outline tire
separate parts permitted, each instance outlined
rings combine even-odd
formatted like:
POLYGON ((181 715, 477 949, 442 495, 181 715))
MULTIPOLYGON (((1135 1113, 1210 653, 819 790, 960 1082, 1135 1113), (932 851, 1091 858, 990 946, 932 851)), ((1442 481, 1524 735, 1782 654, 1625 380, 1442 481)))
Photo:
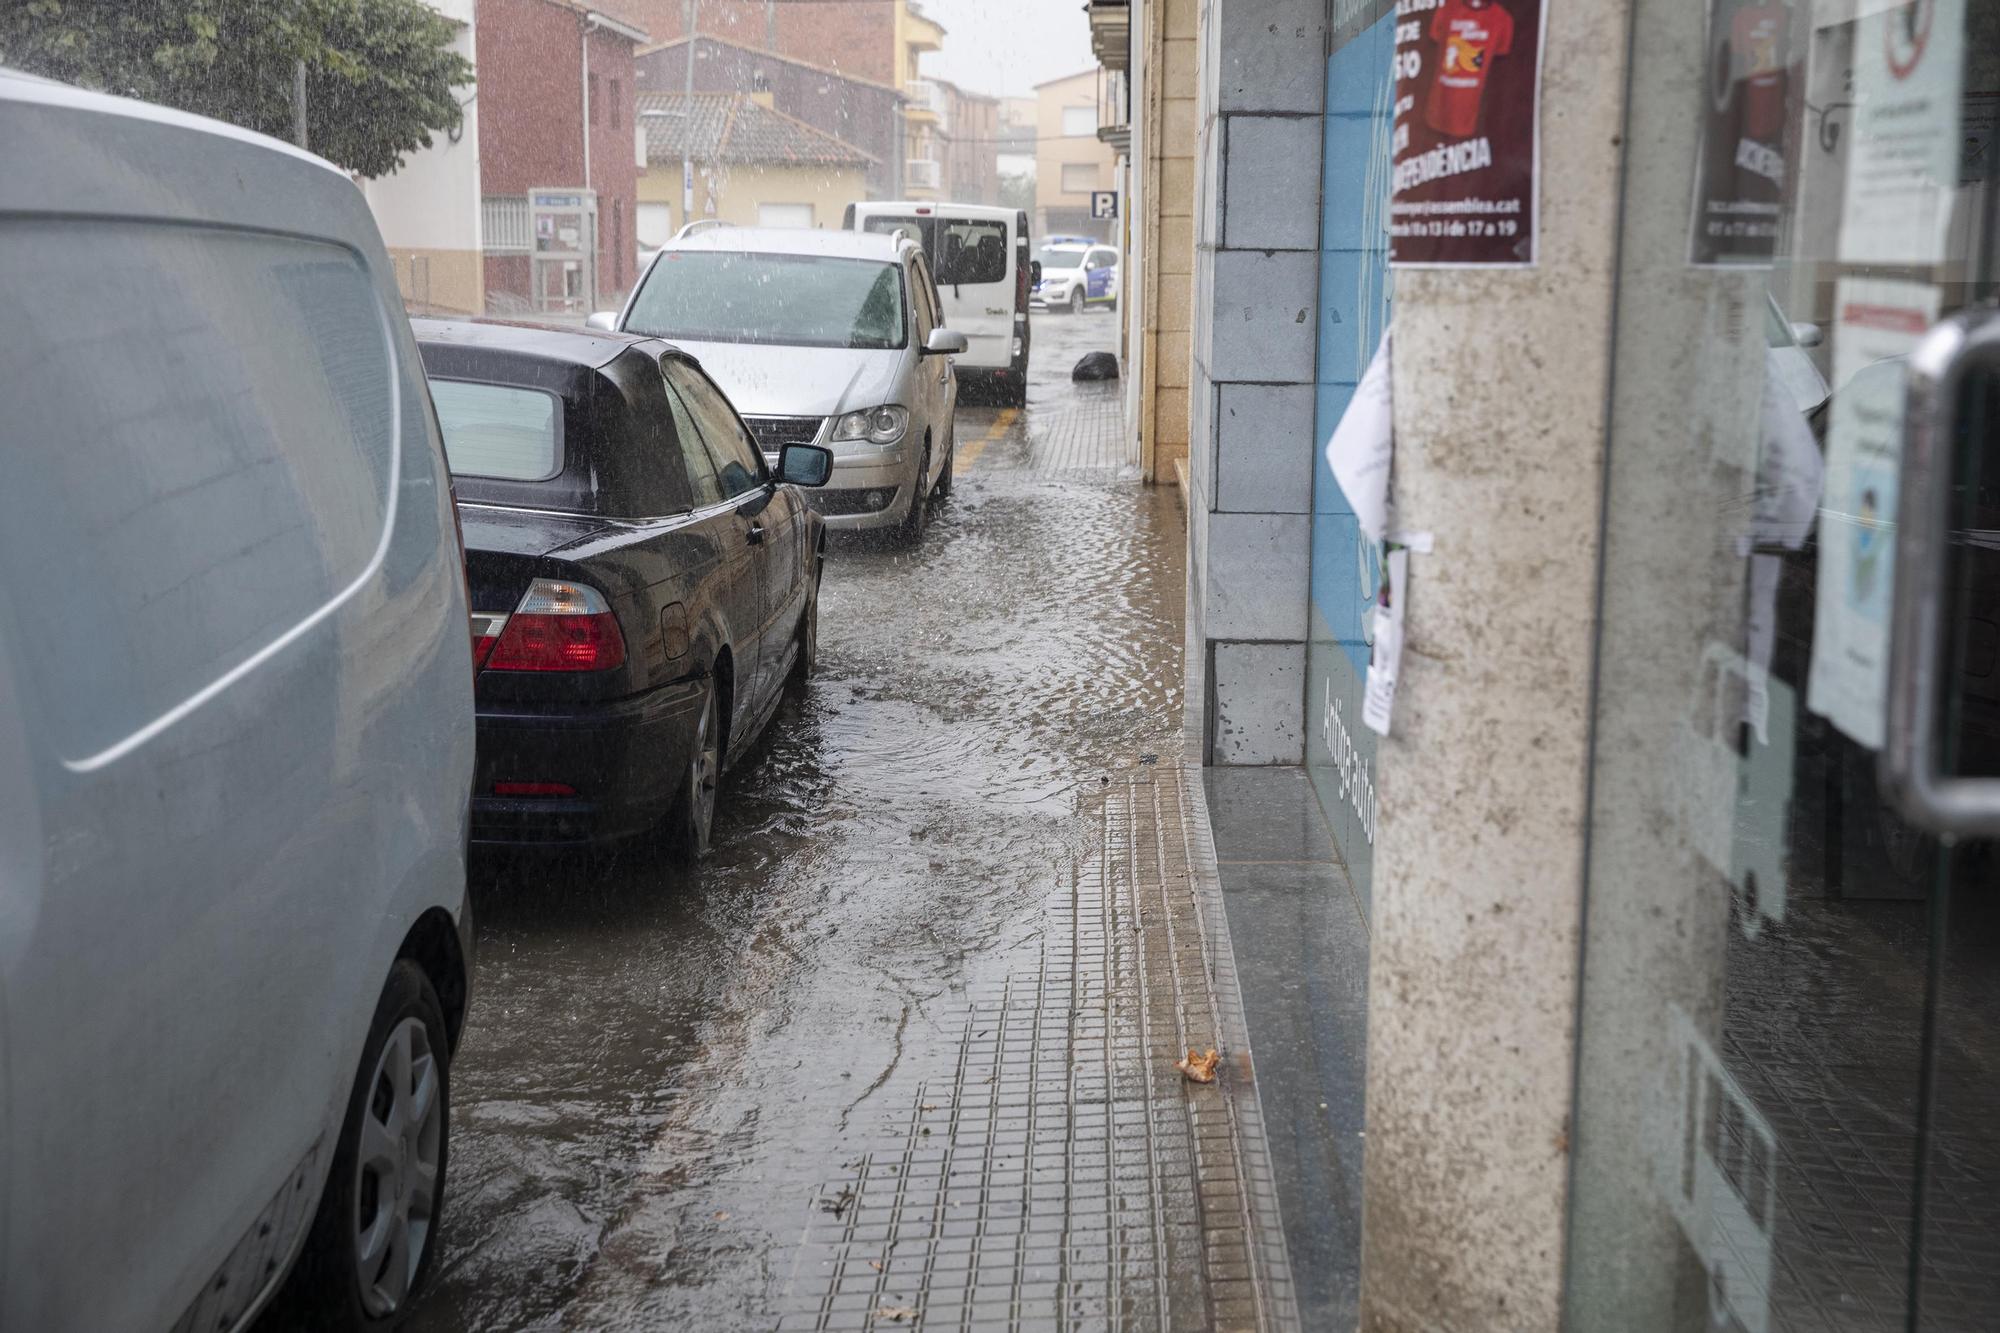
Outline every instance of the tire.
POLYGON ((1019 381, 1009 386, 1003 395, 1003 406, 1018 408, 1026 407, 1027 393, 1024 368, 1022 376, 1019 381))
POLYGON ((1068 313, 1073 316, 1081 316, 1086 308, 1086 300, 1083 288, 1079 287, 1072 290, 1068 305, 1068 313))
POLYGON ((719 692, 712 673, 704 691, 703 704, 686 768, 663 828, 673 855, 690 864, 704 856, 710 849, 714 817, 718 804, 722 755, 719 692))
POLYGON ((430 979, 414 961, 401 958, 392 968, 373 1017, 319 1207, 298 1263, 279 1298, 282 1327, 376 1333, 396 1327, 406 1317, 430 1272, 445 1195, 449 1149, 450 1055, 442 1009, 430 979))
POLYGON ((942 466, 937 480, 932 489, 932 495, 939 498, 946 498, 952 494, 954 486, 953 470, 955 465, 955 420, 949 428, 949 441, 942 466))
POLYGON ((905 517, 897 530, 898 541, 904 546, 915 546, 922 540, 928 518, 929 494, 926 485, 930 468, 931 446, 927 438, 914 481, 912 497, 905 517))

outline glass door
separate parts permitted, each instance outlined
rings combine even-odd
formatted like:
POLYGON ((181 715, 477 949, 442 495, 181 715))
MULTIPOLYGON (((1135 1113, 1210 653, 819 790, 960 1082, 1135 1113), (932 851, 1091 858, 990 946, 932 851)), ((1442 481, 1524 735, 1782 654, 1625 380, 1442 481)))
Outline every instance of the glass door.
POLYGON ((1882 777, 1882 753, 1923 735, 1944 778, 2000 776, 2000 460, 1987 460, 2000 414, 1999 374, 1953 358, 1981 339, 1995 280, 1994 125, 2000 117, 2000 0, 1634 0, 1604 556, 1566 1303, 1572 1329, 1989 1329, 2000 1327, 2000 919, 1991 846, 1976 818, 1940 839, 1938 818, 1882 777), (1912 634, 1911 571, 1932 568, 1930 633, 1912 634), (1917 459, 1931 463, 1936 509, 1904 520, 1917 459), (1924 708, 1892 708, 1926 662, 1935 668, 1924 708), (1913 534, 1930 540, 1935 566, 1909 559, 1913 534))

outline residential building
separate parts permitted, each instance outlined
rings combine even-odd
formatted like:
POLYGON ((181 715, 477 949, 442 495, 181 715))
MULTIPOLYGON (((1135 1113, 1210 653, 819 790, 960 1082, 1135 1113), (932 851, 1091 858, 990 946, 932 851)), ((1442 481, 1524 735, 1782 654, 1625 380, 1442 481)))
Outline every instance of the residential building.
POLYGON ((691 220, 714 219, 742 226, 840 227, 846 206, 868 198, 866 174, 874 159, 859 149, 773 108, 770 93, 646 93, 639 95, 638 106, 648 165, 638 184, 641 234, 664 239, 691 220), (681 214, 683 161, 693 166, 694 204, 692 217, 681 214))
POLYGON ((920 68, 922 54, 940 49, 945 33, 942 27, 925 16, 914 0, 908 0, 896 8, 895 42, 904 94, 905 155, 902 196, 913 199, 935 199, 946 197, 946 151, 943 144, 951 129, 952 107, 944 86, 923 77, 920 68))
MULTIPOLYGON (((853 79, 900 87, 906 77, 901 34, 903 0, 816 0, 806 3, 787 0, 699 0, 693 9, 696 35, 715 37, 735 46, 789 56, 853 79)), ((686 38, 687 0, 611 0, 612 8, 665 44, 686 38)))
MULTIPOLYGON (((894 87, 903 94, 899 148, 881 156, 892 179, 877 189, 887 197, 940 198, 947 178, 943 134, 951 112, 945 93, 925 80, 919 64, 923 53, 940 49, 946 32, 912 0, 700 0, 692 12, 695 32, 735 46, 785 56, 847 78, 894 87)), ((613 0, 618 10, 665 42, 676 42, 686 37, 687 0, 613 0)), ((876 151, 865 134, 850 140, 876 151)), ((730 91, 757 91, 745 84, 730 91)))
POLYGON ((479 78, 485 299, 488 310, 583 315, 622 296, 636 275, 637 239, 635 211, 638 158, 633 53, 649 39, 643 30, 577 0, 477 0, 476 20, 479 78))
MULTIPOLYGON (((475 84, 462 89, 462 123, 456 134, 435 136, 432 145, 409 154, 395 173, 359 182, 385 241, 405 303, 413 310, 431 313, 476 314, 485 310, 481 228, 480 111, 475 84)), ((473 0, 429 0, 433 8, 457 25, 451 48, 479 69, 473 0)))
POLYGON ((1154 0, 1135 9, 1125 0, 1093 0, 1089 9, 1093 46, 1106 72, 1100 84, 1098 136, 1119 154, 1119 227, 1125 258, 1122 314, 1127 445, 1147 481, 1186 483, 1194 254, 1195 90, 1192 77, 1200 0, 1154 0))
MULTIPOLYGON (((1990 860, 1965 845, 1995 827, 1986 808, 1920 796, 1924 747, 1960 745, 1993 772, 1978 666, 1932 658, 1986 632, 1936 600, 1968 564, 1929 564, 1967 477, 1939 465, 1968 436, 1951 405, 1995 324, 1975 299, 1996 277, 1990 183, 1976 164, 1991 110, 1979 16, 1826 5, 1739 12, 1765 61, 1717 63, 1716 13, 1672 0, 1446 6, 1435 24, 1385 2, 1092 0, 1104 37, 1123 25, 1130 84, 1131 351, 1163 478, 1167 303, 1187 308, 1188 728, 1204 774, 1230 927, 1262 950, 1239 960, 1261 1106, 1288 1108, 1276 1177, 1305 1327, 1368 1329, 1986 1327, 2000 1299, 1980 1260, 1998 1231, 1983 1164, 2000 1159, 1992 1118, 1990 860), (1343 486, 1325 449, 1342 423, 1367 425, 1366 447, 1342 447, 1343 486), (1888 523, 1880 486, 1901 486, 1902 523, 1888 523), (1167 278, 1189 236, 1192 282, 1167 278)), ((1080 76, 1056 100, 1084 127, 1080 76)))
POLYGON ((944 116, 939 134, 943 155, 943 197, 964 203, 991 204, 998 203, 998 98, 969 92, 946 80, 928 80, 943 93, 944 116))
MULTIPOLYGON (((833 136, 868 155, 867 198, 892 197, 901 150, 901 93, 898 86, 841 73, 833 67, 702 33, 694 39, 694 92, 769 94, 771 107, 833 136)), ((642 50, 635 60, 635 79, 640 92, 680 93, 686 91, 688 41, 678 39, 642 50)))
POLYGON ((1038 234, 1079 234, 1107 240, 1115 238, 1110 220, 1091 217, 1091 195, 1116 188, 1116 152, 1098 138, 1100 69, 1094 68, 1036 85, 1036 227, 1038 234))

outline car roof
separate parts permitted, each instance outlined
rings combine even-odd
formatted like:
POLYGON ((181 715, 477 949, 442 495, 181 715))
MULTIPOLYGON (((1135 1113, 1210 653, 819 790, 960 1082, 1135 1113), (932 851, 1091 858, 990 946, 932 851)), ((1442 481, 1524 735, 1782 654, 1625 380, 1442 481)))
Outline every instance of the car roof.
POLYGON ((650 344, 670 353, 679 351, 655 338, 572 326, 558 326, 506 320, 417 318, 411 320, 412 330, 419 343, 506 351, 591 369, 601 368, 635 345, 650 344))
POLYGON ((870 201, 855 205, 857 215, 891 213, 902 214, 907 213, 949 218, 964 217, 1011 222, 1017 221, 1021 210, 992 205, 964 204, 945 201, 913 200, 895 201, 870 201))
POLYGON ((703 251, 814 255, 895 262, 902 255, 904 246, 915 248, 912 239, 898 240, 892 235, 843 230, 791 228, 756 228, 725 226, 704 229, 668 243, 666 251, 703 251))

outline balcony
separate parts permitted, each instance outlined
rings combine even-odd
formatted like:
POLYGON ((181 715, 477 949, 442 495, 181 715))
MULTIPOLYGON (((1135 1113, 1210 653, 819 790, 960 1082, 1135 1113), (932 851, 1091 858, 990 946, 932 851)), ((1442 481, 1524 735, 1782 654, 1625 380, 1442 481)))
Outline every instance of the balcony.
POLYGON ((1105 69, 1116 71, 1128 70, 1130 61, 1129 50, 1130 10, 1129 0, 1089 0, 1087 7, 1093 53, 1105 69))
POLYGON ((907 188, 933 190, 940 188, 942 177, 942 164, 936 160, 924 159, 908 159, 905 164, 905 184, 907 188))
POLYGON ((1129 154, 1131 137, 1130 124, 1130 87, 1128 75, 1124 70, 1106 65, 1097 72, 1097 137, 1120 155, 1129 154))
POLYGON ((904 86, 905 117, 936 125, 940 130, 947 127, 947 100, 943 89, 931 80, 909 80, 904 86))

